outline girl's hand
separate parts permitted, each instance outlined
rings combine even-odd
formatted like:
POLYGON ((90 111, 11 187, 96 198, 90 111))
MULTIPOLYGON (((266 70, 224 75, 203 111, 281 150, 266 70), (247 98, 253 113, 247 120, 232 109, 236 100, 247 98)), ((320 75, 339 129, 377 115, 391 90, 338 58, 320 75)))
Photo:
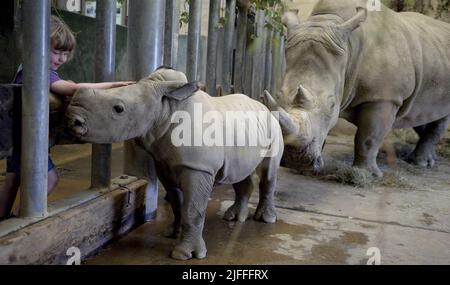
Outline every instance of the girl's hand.
POLYGON ((136 84, 136 81, 121 81, 119 82, 114 82, 110 83, 112 84, 111 88, 121 87, 131 85, 136 84))

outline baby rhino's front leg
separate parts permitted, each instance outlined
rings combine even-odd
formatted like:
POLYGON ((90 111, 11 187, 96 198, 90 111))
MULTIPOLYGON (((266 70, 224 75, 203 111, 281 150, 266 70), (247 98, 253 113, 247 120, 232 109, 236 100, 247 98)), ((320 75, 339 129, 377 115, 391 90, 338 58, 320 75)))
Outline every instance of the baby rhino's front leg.
POLYGON ((176 245, 171 254, 172 257, 176 259, 183 260, 191 259, 193 257, 200 259, 205 258, 207 251, 205 243, 202 236, 208 200, 210 196, 214 182, 214 178, 209 174, 203 172, 191 170, 183 170, 180 176, 181 181, 180 185, 184 196, 181 215, 181 220, 182 226, 180 242, 176 245))

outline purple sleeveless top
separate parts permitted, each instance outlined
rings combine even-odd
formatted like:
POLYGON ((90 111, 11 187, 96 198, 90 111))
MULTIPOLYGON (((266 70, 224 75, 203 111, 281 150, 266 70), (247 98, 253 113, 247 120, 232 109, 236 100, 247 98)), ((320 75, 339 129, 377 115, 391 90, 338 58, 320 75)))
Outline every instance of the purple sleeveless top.
MULTIPOLYGON (((20 65, 13 81, 14 84, 23 84, 23 70, 22 65, 20 65)), ((56 71, 55 71, 51 69, 49 71, 49 83, 50 85, 57 81, 61 80, 61 79, 56 71)))

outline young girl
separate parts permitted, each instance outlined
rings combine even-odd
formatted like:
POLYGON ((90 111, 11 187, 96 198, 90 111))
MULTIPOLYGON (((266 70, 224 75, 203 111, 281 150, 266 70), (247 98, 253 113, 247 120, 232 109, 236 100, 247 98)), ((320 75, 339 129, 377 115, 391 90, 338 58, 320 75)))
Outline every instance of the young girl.
MULTIPOLYGON (((71 59, 75 48, 76 42, 74 35, 65 23, 57 17, 51 16, 50 35, 51 42, 49 79, 50 91, 65 96, 73 96, 76 91, 81 88, 89 88, 104 89, 129 85, 135 83, 134 81, 93 83, 77 83, 70 81, 62 80, 57 73, 58 68, 71 59)), ((13 152, 11 156, 7 158, 7 163, 6 178, 2 189, 0 189, 0 221, 9 216, 17 194, 20 184, 20 162, 21 140, 20 131, 15 131, 13 137, 13 152)), ((49 155, 48 160, 48 195, 52 192, 56 186, 59 179, 53 163, 49 155)), ((22 84, 23 76, 23 71, 20 66, 13 83, 22 84)), ((20 121, 21 114, 15 122, 16 129, 20 130, 20 121)))

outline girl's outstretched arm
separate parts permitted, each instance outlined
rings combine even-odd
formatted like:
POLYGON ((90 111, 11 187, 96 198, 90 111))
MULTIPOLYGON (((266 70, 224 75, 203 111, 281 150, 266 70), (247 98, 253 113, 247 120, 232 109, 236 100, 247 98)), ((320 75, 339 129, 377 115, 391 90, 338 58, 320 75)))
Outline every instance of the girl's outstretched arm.
POLYGON ((105 89, 125 86, 137 83, 134 81, 126 81, 112 82, 90 83, 76 83, 72 81, 62 80, 58 80, 50 85, 50 91, 64 96, 73 96, 76 91, 81 88, 105 89))

